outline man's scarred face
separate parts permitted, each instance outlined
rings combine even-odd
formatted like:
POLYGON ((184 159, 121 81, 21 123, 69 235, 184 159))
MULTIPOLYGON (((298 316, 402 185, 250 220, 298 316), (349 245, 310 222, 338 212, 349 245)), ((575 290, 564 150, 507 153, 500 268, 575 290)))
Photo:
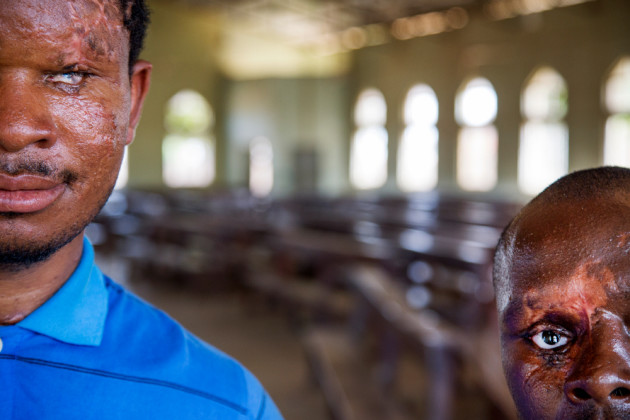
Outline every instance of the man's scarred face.
POLYGON ((116 0, 1 0, 0 8, 0 264, 38 261, 77 236, 96 214, 109 195, 116 179, 124 147, 133 138, 134 110, 137 105, 128 71, 128 34, 122 24, 122 16, 116 0))
POLYGON ((566 203, 552 207, 537 205, 526 212, 520 222, 515 240, 510 271, 512 282, 498 295, 504 368, 509 386, 521 416, 527 419, 609 419, 630 418, 630 267, 630 208, 625 199, 620 201, 566 203))

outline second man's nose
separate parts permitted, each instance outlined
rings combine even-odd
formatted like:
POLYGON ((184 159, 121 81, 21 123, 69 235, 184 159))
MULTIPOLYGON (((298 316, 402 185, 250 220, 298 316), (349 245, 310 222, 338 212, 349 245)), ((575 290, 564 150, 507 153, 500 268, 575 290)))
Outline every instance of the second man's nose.
POLYGON ((611 313, 604 313, 594 325, 590 336, 582 346, 580 355, 576 359, 572 370, 565 384, 565 394, 568 400, 574 404, 589 403, 597 403, 601 405, 609 405, 630 404, 630 339, 623 320, 611 313))

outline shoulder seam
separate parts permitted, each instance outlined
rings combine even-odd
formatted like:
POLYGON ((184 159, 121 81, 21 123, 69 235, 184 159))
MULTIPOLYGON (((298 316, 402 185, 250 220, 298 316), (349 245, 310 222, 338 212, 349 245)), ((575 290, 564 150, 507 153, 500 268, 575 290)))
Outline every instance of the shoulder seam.
POLYGON ((12 360, 33 365, 43 366, 71 371, 125 381, 157 386, 168 388, 182 392, 198 396, 225 406, 243 415, 248 413, 247 408, 212 394, 193 388, 171 382, 148 378, 121 374, 100 370, 73 365, 32 358, 28 358, 15 355, 0 354, 0 359, 12 360))

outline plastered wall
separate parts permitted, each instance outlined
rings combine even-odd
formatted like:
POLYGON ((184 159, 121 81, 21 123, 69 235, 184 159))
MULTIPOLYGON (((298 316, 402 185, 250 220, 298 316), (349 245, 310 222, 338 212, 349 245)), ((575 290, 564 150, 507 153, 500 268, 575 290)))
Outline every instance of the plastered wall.
MULTIPOLYGON (((522 122, 520 110, 520 95, 523 84, 534 69, 541 65, 551 65, 566 79, 569 93, 569 110, 566 120, 569 128, 570 144, 569 167, 573 170, 599 165, 602 161, 602 141, 605 116, 601 106, 601 93, 602 85, 611 67, 620 56, 630 53, 630 2, 623 0, 601 0, 593 2, 500 21, 492 21, 480 12, 472 14, 468 26, 457 31, 364 49, 357 52, 352 76, 355 80, 353 93, 355 97, 362 88, 373 86, 382 90, 388 104, 388 129, 390 136, 390 156, 395 156, 397 142, 403 130, 402 107, 408 89, 416 83, 427 83, 435 90, 440 104, 439 189, 460 192, 455 182, 455 159, 458 128, 454 116, 454 99, 459 87, 471 76, 481 76, 490 80, 498 94, 498 115, 495 123, 499 133, 499 184, 491 194, 518 197, 516 185, 519 130, 522 122)), ((384 191, 395 192, 395 162, 390 159, 390 182, 384 187, 384 191)))
POLYGON ((360 90, 369 86, 382 89, 388 104, 388 127, 390 142, 390 178, 382 192, 397 193, 395 182, 395 160, 397 143, 403 129, 402 106, 408 89, 417 83, 427 83, 435 90, 440 104, 439 189, 461 194, 455 182, 455 158, 458 127, 454 119, 454 98, 462 82, 473 76, 484 76, 492 82, 497 92, 499 109, 496 122, 499 134, 499 185, 490 195, 519 197, 516 187, 518 140, 521 121, 520 94, 524 82, 537 65, 553 66, 566 80, 569 92, 569 112, 567 118, 570 140, 570 171, 601 164, 603 126, 606 116, 601 107, 601 86, 615 60, 625 54, 630 55, 630 2, 626 0, 600 0, 532 15, 493 22, 480 12, 472 11, 468 25, 461 30, 357 50, 352 53, 352 68, 347 74, 328 78, 299 77, 250 80, 233 80, 218 68, 215 52, 221 47, 220 20, 203 9, 175 6, 164 0, 152 0, 153 22, 143 56, 155 64, 152 86, 136 140, 130 150, 130 187, 161 188, 161 140, 164 135, 162 119, 165 102, 180 89, 191 88, 203 94, 213 106, 216 116, 217 179, 212 188, 241 187, 247 184, 247 144, 254 136, 267 135, 274 147, 275 195, 295 194, 294 154, 296 150, 313 149, 318 153, 317 189, 322 193, 339 194, 351 191, 347 179, 350 141, 354 127, 351 120, 353 103, 360 90))

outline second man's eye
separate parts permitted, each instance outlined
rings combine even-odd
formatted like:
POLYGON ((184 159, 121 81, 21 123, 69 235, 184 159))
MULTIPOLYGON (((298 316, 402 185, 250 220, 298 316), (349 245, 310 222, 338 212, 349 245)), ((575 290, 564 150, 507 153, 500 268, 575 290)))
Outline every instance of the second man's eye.
POLYGON ((531 337, 532 341, 539 347, 543 349, 552 349, 564 346, 568 341, 568 337, 556 331, 552 330, 544 330, 531 337))

